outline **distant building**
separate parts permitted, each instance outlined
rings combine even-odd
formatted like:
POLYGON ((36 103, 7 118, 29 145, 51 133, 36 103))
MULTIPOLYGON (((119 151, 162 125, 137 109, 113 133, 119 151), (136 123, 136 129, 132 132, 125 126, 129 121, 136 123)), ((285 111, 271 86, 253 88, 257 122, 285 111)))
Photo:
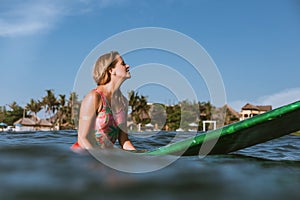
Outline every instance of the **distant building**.
POLYGON ((32 119, 28 118, 22 118, 20 119, 15 122, 14 123, 16 132, 17 131, 34 131, 35 129, 35 123, 32 119))
POLYGON ((240 121, 257 115, 264 113, 268 111, 272 110, 272 106, 270 105, 262 105, 264 106, 253 105, 249 103, 246 104, 246 105, 241 108, 240 117, 240 121))
POLYGON ((52 123, 51 123, 45 119, 33 118, 22 118, 14 122, 15 127, 15 131, 38 131, 36 130, 44 131, 48 131, 53 130, 53 126, 52 123))
POLYGON ((45 119, 38 119, 40 120, 36 121, 36 130, 47 131, 53 130, 53 124, 48 121, 45 119))

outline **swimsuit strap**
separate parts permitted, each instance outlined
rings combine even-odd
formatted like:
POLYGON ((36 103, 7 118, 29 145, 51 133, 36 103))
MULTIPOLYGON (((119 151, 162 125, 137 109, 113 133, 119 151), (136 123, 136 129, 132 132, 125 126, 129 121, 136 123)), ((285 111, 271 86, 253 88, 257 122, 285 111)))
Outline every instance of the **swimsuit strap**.
MULTIPOLYGON (((105 109, 107 107, 112 110, 112 109, 109 103, 108 102, 107 98, 106 97, 102 91, 97 88, 94 89, 96 93, 98 93, 101 97, 102 103, 103 105, 101 110, 105 109)), ((120 115, 124 114, 124 109, 123 107, 118 111, 114 112, 114 115, 118 115, 122 114, 120 115)))
POLYGON ((103 106, 101 107, 106 107, 107 105, 107 99, 102 91, 101 91, 97 88, 95 88, 95 92, 99 94, 101 97, 102 102, 103 106))

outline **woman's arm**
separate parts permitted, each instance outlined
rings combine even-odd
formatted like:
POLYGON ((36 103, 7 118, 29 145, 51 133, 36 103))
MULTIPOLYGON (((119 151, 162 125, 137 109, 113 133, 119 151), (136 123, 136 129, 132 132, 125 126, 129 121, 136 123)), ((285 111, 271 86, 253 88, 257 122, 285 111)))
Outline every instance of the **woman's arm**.
POLYGON ((126 98, 122 95, 122 101, 124 112, 124 123, 122 125, 121 130, 119 136, 119 142, 121 146, 124 150, 136 150, 132 143, 131 142, 128 137, 127 130, 127 120, 128 106, 128 102, 126 98))
POLYGON ((132 143, 131 142, 128 137, 128 134, 123 132, 124 131, 121 131, 119 137, 119 142, 123 149, 126 150, 136 150, 132 143))
POLYGON ((86 149, 90 149, 94 147, 95 147, 96 143, 95 137, 93 129, 95 121, 96 115, 97 110, 98 110, 101 99, 94 91, 91 91, 84 99, 82 102, 80 110, 79 124, 78 135, 78 142, 81 147, 86 149))

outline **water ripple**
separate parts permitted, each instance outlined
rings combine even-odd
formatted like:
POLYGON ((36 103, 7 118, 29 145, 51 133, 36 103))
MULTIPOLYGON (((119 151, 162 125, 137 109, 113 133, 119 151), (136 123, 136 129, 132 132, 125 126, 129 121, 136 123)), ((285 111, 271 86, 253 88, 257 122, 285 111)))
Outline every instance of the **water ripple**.
MULTIPOLYGON (((78 155, 69 150, 70 145, 76 141, 76 131, 56 131, 58 132, 0 133, 0 199, 10 200, 25 199, 97 199, 101 198, 110 199, 181 199, 185 198, 222 199, 250 199, 272 199, 276 200, 287 199, 298 199, 300 184, 300 136, 289 135, 226 155, 218 155, 208 156, 202 159, 197 156, 182 157, 164 169, 155 172, 140 174, 129 174, 116 171, 105 166, 89 155, 78 155)), ((135 133, 130 136, 137 147, 141 149, 153 149, 167 144, 174 139, 175 132, 160 132, 155 134, 149 133, 135 133)), ((182 133, 177 137, 186 138, 187 134, 182 133)))

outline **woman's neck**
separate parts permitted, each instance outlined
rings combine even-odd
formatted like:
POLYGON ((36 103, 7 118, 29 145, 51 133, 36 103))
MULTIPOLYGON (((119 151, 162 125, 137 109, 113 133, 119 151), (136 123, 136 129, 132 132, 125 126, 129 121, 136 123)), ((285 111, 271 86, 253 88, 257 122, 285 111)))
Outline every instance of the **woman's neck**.
POLYGON ((98 86, 97 88, 103 92, 105 96, 109 98, 110 100, 112 96, 120 92, 120 90, 119 85, 117 88, 115 84, 112 84, 112 82, 109 83, 106 83, 108 84, 98 86))

